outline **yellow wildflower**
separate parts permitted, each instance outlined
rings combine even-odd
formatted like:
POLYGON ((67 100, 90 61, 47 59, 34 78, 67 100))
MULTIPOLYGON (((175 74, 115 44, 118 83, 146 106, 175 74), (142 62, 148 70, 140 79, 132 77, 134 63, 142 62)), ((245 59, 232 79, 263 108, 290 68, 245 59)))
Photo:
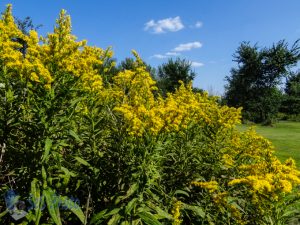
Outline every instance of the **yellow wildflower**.
POLYGON ((173 221, 172 225, 180 225, 182 223, 182 219, 181 221, 180 216, 181 216, 180 211, 182 203, 179 201, 177 201, 174 205, 173 209, 172 210, 173 217, 174 221, 173 221))
POLYGON ((201 182, 194 181, 190 183, 194 186, 203 188, 209 190, 209 192, 213 192, 217 190, 218 190, 219 186, 217 181, 201 182))

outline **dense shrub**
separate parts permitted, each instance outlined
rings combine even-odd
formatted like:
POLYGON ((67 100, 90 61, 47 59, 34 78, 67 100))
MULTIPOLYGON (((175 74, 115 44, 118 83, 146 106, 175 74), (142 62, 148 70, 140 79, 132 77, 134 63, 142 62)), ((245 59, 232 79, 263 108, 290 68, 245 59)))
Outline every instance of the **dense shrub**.
POLYGON ((174 92, 163 98, 154 94, 157 87, 139 56, 134 52, 135 59, 132 69, 119 72, 107 83, 101 80, 109 74, 114 64, 105 63, 112 57, 112 51, 88 46, 85 41, 77 41, 71 33, 70 17, 62 10, 53 33, 40 38, 34 30, 25 35, 17 29, 11 14, 11 6, 8 7, 0 21, 0 139, 1 148, 0 165, 1 195, 5 197, 0 199, 0 224, 189 224, 283 224, 297 212, 298 197, 296 188, 300 183, 300 174, 291 158, 282 164, 273 154, 274 150, 270 142, 250 130, 240 133, 234 126, 240 122, 241 110, 219 105, 216 99, 204 93, 194 93, 191 85, 182 85, 174 92), (27 43, 26 55, 20 52, 20 45, 16 38, 21 39, 27 43))

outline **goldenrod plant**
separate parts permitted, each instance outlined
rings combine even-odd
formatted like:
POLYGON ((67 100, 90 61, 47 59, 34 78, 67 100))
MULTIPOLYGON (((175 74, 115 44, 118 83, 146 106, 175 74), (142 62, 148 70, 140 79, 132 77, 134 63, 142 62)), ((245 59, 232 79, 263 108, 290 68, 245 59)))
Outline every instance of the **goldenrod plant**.
POLYGON ((53 32, 41 37, 34 30, 25 35, 16 27, 9 4, 0 21, 0 146, 0 193, 0 224, 123 224, 146 224, 150 225, 177 224, 285 224, 299 212, 299 194, 300 174, 292 158, 282 163, 274 155, 274 148, 270 142, 257 134, 251 129, 241 133, 235 128, 241 119, 241 109, 220 106, 217 98, 204 93, 193 93, 192 84, 181 83, 175 92, 162 97, 157 92, 157 86, 138 54, 133 51, 135 59, 130 70, 123 70, 106 80, 115 65, 111 59, 113 55, 111 48, 104 49, 88 46, 87 41, 78 41, 72 33, 70 17, 63 10, 60 14, 53 32), (20 39, 26 42, 25 54, 20 53, 20 39))

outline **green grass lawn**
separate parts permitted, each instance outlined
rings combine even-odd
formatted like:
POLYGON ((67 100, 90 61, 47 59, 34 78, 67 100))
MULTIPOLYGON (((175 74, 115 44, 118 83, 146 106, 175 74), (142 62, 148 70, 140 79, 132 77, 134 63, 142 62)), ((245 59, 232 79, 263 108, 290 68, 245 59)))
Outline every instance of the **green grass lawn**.
MULTIPOLYGON (((288 158, 291 157, 295 159, 297 163, 297 167, 300 168, 300 122, 291 122, 281 121, 272 126, 267 126, 255 125, 255 130, 260 134, 269 140, 273 143, 276 149, 275 153, 281 161, 283 161, 288 158)), ((238 128, 241 130, 244 130, 251 125, 240 125, 238 128)))

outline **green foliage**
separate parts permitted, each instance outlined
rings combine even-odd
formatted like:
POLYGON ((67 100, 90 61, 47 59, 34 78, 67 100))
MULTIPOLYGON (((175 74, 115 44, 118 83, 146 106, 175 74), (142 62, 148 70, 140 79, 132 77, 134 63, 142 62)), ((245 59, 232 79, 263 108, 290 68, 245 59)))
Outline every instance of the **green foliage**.
POLYGON ((285 94, 283 97, 282 106, 281 104, 280 112, 287 114, 289 118, 295 117, 296 119, 300 112, 300 72, 296 73, 292 73, 290 77, 287 80, 285 90, 285 94))
POLYGON ((285 93, 290 96, 299 96, 300 94, 300 72, 296 73, 292 73, 290 77, 288 79, 286 83, 285 93))
POLYGON ((256 45, 252 46, 248 43, 244 42, 237 50, 234 56, 234 61, 238 63, 238 68, 233 68, 231 71, 231 75, 226 77, 227 83, 225 96, 224 98, 226 103, 231 106, 238 107, 243 107, 243 118, 251 121, 260 123, 263 122, 268 124, 274 120, 279 109, 282 98, 277 86, 281 83, 282 77, 287 76, 290 68, 295 65, 300 58, 300 48, 297 40, 290 49, 285 41, 281 41, 269 48, 259 49, 256 45))
POLYGON ((187 60, 178 58, 176 60, 170 59, 169 59, 167 63, 165 63, 158 67, 158 86, 164 96, 168 92, 174 92, 180 85, 179 81, 181 81, 185 84, 187 84, 194 80, 194 79, 196 75, 194 71, 192 71, 191 63, 187 60))

